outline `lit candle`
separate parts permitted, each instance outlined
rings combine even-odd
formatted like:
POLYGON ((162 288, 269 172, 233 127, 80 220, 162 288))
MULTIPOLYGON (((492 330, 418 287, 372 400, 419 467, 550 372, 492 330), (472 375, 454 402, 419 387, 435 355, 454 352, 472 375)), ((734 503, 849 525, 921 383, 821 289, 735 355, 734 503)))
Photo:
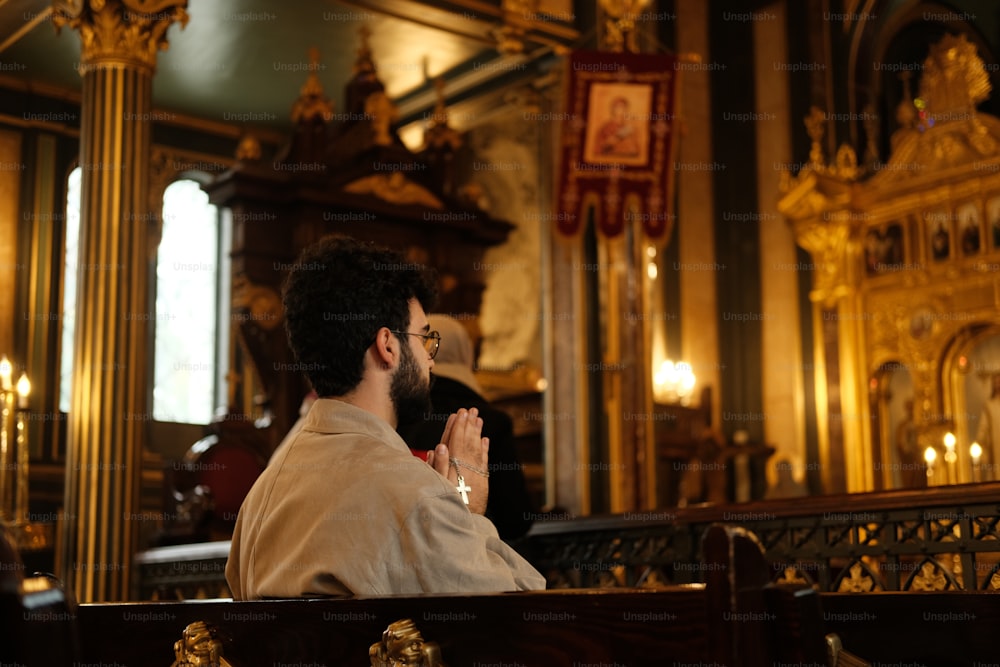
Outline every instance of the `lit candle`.
MULTIPOLYGON (((0 522, 6 521, 11 518, 13 496, 11 489, 11 479, 13 468, 13 450, 10 445, 9 439, 12 395, 8 388, 0 391, 0 522)), ((5 356, 0 365, 10 365, 5 356)))
POLYGON ((28 409, 28 397, 30 393, 31 385, 29 380, 26 374, 22 373, 18 381, 17 386, 18 400, 17 407, 20 409, 28 409))
POLYGON ((18 395, 16 429, 16 477, 14 517, 16 522, 23 524, 28 523, 29 515, 28 509, 29 505, 28 479, 29 453, 25 420, 25 412, 28 407, 28 398, 31 387, 27 375, 22 373, 16 385, 18 395))
POLYGON ((949 432, 944 436, 944 445, 946 450, 944 456, 946 465, 947 483, 953 483, 957 482, 957 477, 955 469, 955 464, 957 460, 957 455, 955 451, 956 439, 953 433, 949 432))
POLYGON ((977 442, 973 442, 970 446, 970 454, 972 459, 973 469, 973 482, 977 482, 981 481, 980 468, 980 461, 982 454, 982 446, 977 442))
POLYGON ((12 389, 11 380, 13 368, 6 355, 3 355, 0 359, 0 388, 4 391, 9 391, 12 389))
POLYGON ((28 523, 29 515, 28 509, 29 505, 28 479, 29 453, 25 417, 31 387, 30 382, 26 374, 22 373, 16 385, 18 397, 16 427, 16 478, 14 515, 15 521, 22 524, 28 523))
POLYGON ((927 447, 924 453, 924 458, 927 465, 927 473, 928 478, 933 477, 933 469, 937 456, 936 450, 932 447, 927 447))

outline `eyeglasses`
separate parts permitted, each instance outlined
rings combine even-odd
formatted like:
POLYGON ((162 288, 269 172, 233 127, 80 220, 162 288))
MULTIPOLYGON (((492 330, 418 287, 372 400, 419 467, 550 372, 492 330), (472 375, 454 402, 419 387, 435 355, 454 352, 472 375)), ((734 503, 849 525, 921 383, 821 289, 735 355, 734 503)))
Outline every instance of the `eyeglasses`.
POLYGON ((438 331, 431 331, 426 334, 400 331, 394 330, 390 330, 391 333, 402 335, 407 335, 418 336, 424 339, 424 347, 431 359, 434 359, 439 350, 441 337, 438 331))

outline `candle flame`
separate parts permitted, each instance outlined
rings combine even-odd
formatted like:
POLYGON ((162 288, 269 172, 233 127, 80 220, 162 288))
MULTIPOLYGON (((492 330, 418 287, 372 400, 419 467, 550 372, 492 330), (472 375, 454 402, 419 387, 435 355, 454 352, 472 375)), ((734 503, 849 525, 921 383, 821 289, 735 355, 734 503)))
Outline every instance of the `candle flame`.
POLYGON ((978 460, 981 456, 983 452, 981 445, 977 442, 973 442, 970 447, 970 453, 973 459, 978 460))
POLYGON ((949 432, 944 436, 944 444, 946 448, 950 451, 954 449, 956 442, 956 437, 953 433, 949 432))
POLYGON ((29 380, 26 374, 22 373, 17 383, 17 391, 19 396, 26 397, 30 394, 31 385, 29 380))
POLYGON ((0 359, 0 387, 4 390, 9 390, 11 386, 11 377, 13 369, 11 362, 10 362, 5 354, 0 359))

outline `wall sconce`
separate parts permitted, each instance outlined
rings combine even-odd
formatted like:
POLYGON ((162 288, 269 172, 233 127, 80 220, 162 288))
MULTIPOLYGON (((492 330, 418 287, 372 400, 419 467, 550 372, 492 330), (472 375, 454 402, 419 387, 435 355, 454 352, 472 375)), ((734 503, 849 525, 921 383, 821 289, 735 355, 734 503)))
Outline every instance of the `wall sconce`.
POLYGON ((683 405, 688 405, 696 383, 696 379, 690 364, 686 362, 675 362, 669 359, 662 362, 659 369, 655 370, 653 378, 653 387, 654 399, 661 403, 679 403, 683 405))

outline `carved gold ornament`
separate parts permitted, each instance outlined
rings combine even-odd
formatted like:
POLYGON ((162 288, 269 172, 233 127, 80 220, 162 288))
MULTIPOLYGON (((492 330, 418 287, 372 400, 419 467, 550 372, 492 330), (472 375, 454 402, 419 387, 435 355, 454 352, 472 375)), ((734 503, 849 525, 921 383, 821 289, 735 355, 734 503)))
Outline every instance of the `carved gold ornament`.
POLYGON ((605 15, 605 22, 602 48, 615 52, 626 52, 638 53, 637 30, 637 19, 650 3, 650 0, 599 0, 599 4, 605 15))
POLYGON ((384 92, 374 92, 365 99, 364 112, 371 120, 371 124, 374 135, 373 140, 376 145, 387 146, 392 144, 391 126, 399 117, 398 109, 384 92))
POLYGON ((781 577, 777 582, 778 584, 799 585, 809 585, 810 583, 807 579, 803 577, 797 569, 792 567, 785 568, 781 577))
POLYGON ((933 562, 927 561, 921 565, 920 571, 914 576, 911 586, 911 590, 918 591, 942 591, 948 589, 948 582, 941 570, 942 569, 933 562))
POLYGON ((861 564, 857 562, 851 565, 848 577, 844 577, 841 581, 837 592, 844 593, 864 593, 871 592, 874 588, 874 582, 871 577, 870 573, 866 572, 861 564))
POLYGON ((319 50, 313 46, 308 52, 310 64, 308 77, 300 90, 300 96, 293 104, 291 114, 292 123, 299 123, 314 120, 325 122, 331 118, 334 110, 334 103, 325 97, 323 88, 316 71, 321 69, 319 50))
POLYGON ((946 121, 956 119, 950 117, 960 114, 974 113, 976 105, 989 97, 991 87, 984 63, 976 52, 975 46, 968 42, 964 34, 959 36, 947 35, 931 48, 929 56, 924 62, 919 88, 920 98, 925 101, 927 112, 931 118, 946 121))
POLYGON ((155 70, 157 52, 168 48, 166 30, 177 21, 184 27, 189 19, 186 9, 188 0, 54 0, 52 21, 58 32, 64 25, 77 30, 81 38, 81 76, 91 66, 112 64, 118 61, 141 67, 150 72, 155 70))
POLYGON ((444 203, 427 189, 406 177, 400 172, 396 171, 389 174, 376 174, 364 177, 352 182, 343 188, 345 192, 357 194, 369 194, 390 203, 402 205, 407 204, 419 204, 436 209, 444 209, 444 203))
POLYGON ((439 646, 434 642, 426 642, 412 620, 404 619, 390 624, 383 634, 380 642, 371 645, 369 655, 371 667, 446 667, 442 659, 439 646))
POLYGON ((254 135, 247 133, 242 136, 239 142, 235 153, 237 160, 247 162, 260 160, 262 156, 262 148, 259 140, 254 135))
POLYGON ((183 631, 182 638, 174 644, 175 660, 170 667, 232 667, 230 663, 223 657, 223 648, 222 643, 217 637, 217 628, 201 621, 197 621, 188 625, 183 631))

